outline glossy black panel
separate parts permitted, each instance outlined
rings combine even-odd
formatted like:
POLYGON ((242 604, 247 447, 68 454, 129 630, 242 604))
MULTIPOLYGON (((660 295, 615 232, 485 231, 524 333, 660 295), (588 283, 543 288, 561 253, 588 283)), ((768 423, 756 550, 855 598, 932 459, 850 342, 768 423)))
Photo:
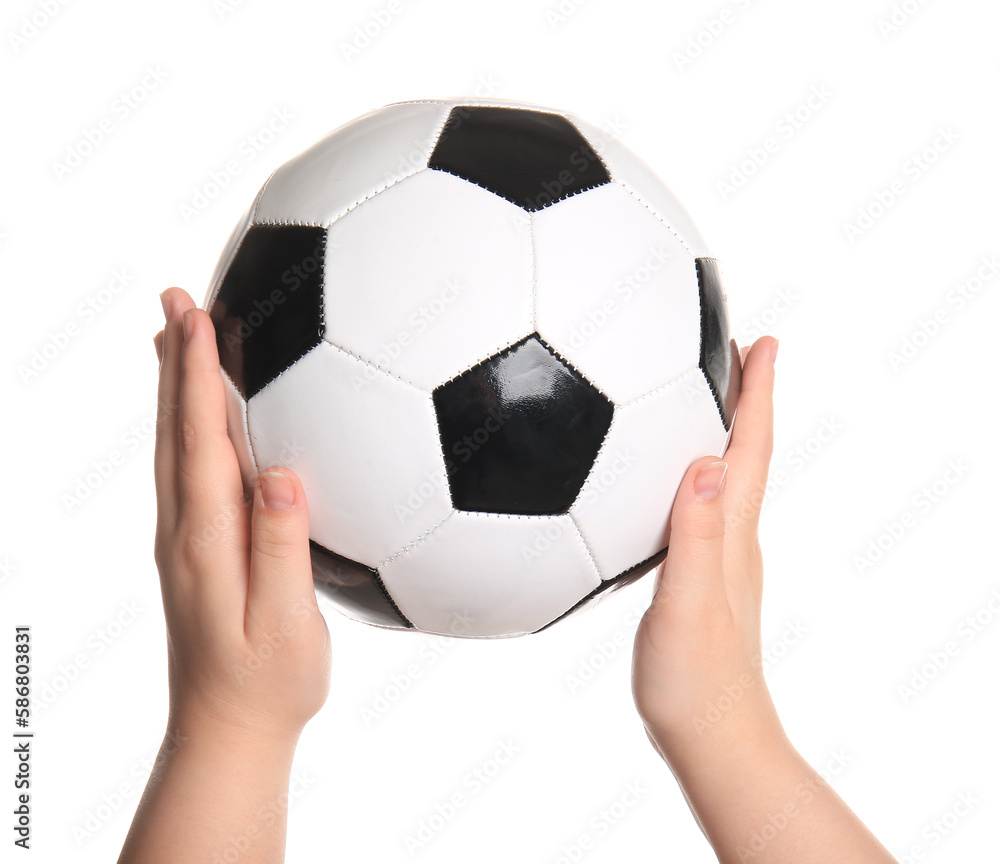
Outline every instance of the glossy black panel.
POLYGON ((451 112, 429 161, 429 167, 451 173, 484 187, 529 211, 537 211, 572 195, 609 182, 610 178, 603 163, 574 125, 562 116, 527 109, 475 106, 456 106, 451 112))
POLYGON ((701 343, 700 366, 708 380, 717 404, 724 427, 728 432, 735 412, 741 378, 741 369, 738 349, 730 338, 727 305, 718 262, 712 258, 697 258, 695 262, 698 277, 701 315, 701 343))
POLYGON ((388 594, 376 570, 331 552, 310 539, 310 550, 315 584, 317 589, 331 599, 334 604, 343 608, 348 615, 369 624, 398 629, 409 629, 414 626, 400 611, 388 594))
POLYGON ((637 581, 660 564, 666 557, 668 549, 664 548, 651 557, 624 571, 611 579, 605 581, 564 613, 535 632, 541 632, 571 615, 595 605, 601 600, 625 586, 637 581))
POLYGON ((209 311, 214 322, 221 364, 245 398, 248 399, 322 340, 322 281, 325 228, 299 226, 255 226, 250 228, 232 261, 209 311))
POLYGON ((612 419, 613 404, 534 334, 437 388, 433 394, 453 505, 459 510, 534 515, 563 513, 572 505, 592 466, 612 419))

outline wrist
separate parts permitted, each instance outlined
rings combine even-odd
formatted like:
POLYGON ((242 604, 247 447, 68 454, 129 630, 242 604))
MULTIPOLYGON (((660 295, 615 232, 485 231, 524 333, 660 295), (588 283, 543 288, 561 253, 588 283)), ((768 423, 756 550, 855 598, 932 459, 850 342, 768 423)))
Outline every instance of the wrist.
POLYGON ((194 744, 197 750, 218 754, 223 758, 234 758, 243 763, 265 763, 279 766, 286 763, 290 766, 301 730, 281 727, 271 727, 251 722, 237 722, 202 712, 171 710, 160 754, 169 756, 194 744))
POLYGON ((787 738, 762 677, 755 687, 747 687, 738 693, 731 693, 717 700, 707 702, 683 718, 674 718, 663 724, 646 724, 649 737, 656 748, 675 773, 685 773, 689 764, 700 772, 713 765, 731 769, 734 764, 741 764, 761 753, 768 759, 782 758, 786 754, 796 752, 787 738))

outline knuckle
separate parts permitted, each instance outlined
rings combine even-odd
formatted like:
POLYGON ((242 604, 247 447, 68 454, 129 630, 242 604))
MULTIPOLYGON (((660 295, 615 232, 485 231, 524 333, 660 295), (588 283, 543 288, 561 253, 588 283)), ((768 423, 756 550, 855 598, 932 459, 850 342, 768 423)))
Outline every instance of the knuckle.
POLYGON ((153 555, 154 553, 154 561, 158 569, 161 570, 168 566, 168 552, 166 543, 158 534, 154 542, 153 555))
POLYGON ((161 511, 158 515, 155 530, 153 548, 154 560, 159 568, 168 565, 173 546, 173 541, 175 533, 175 521, 172 514, 167 514, 161 511))
POLYGON ((198 435, 194 424, 187 418, 182 418, 179 429, 180 442, 182 453, 188 455, 194 452, 198 443, 198 435))
POLYGON ((287 560, 293 554, 293 545, 280 536, 279 532, 269 528, 258 527, 253 536, 253 548, 254 554, 263 559, 278 562, 287 560))

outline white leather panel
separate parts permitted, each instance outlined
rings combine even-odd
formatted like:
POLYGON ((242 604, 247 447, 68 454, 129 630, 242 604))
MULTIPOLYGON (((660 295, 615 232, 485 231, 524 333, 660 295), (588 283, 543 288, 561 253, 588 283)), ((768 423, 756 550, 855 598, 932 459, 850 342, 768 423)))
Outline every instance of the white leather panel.
POLYGON ((322 341, 318 345, 249 400, 248 423, 258 466, 286 465, 299 475, 306 491, 310 517, 310 537, 330 550, 371 567, 398 551, 445 518, 451 507, 431 396, 385 374, 363 378, 364 364, 322 341))
POLYGON ((463 636, 518 635, 537 630, 561 615, 600 584, 596 570, 569 516, 511 516, 458 511, 413 547, 379 567, 386 588, 402 611, 419 628, 431 633, 454 634, 459 623, 468 623, 463 636))
POLYGON ((602 579, 612 578, 660 551, 667 543, 666 529, 669 512, 680 481, 691 463, 703 456, 723 453, 728 439, 715 402, 702 371, 697 366, 675 383, 616 411, 604 445, 571 511, 598 565, 602 579))
POLYGON ((595 125, 572 114, 567 114, 568 119, 583 132, 605 164, 612 178, 636 195, 676 232, 694 257, 711 257, 708 247, 691 217, 672 191, 648 164, 616 138, 595 125))
POLYGON ((530 333, 532 264, 530 233, 523 229, 524 211, 497 195, 444 171, 425 170, 386 190, 340 219, 328 230, 325 276, 325 338, 377 366, 429 390, 530 333))
POLYGON ((700 306, 695 262, 674 234, 618 184, 607 184, 574 196, 533 215, 536 262, 536 328, 549 344, 619 405, 671 381, 697 362, 700 348, 700 306))
POLYGON ((278 168, 265 185, 254 218, 254 223, 286 223, 324 226, 361 201, 424 167, 447 115, 447 106, 431 103, 411 103, 376 110, 342 126, 278 168))

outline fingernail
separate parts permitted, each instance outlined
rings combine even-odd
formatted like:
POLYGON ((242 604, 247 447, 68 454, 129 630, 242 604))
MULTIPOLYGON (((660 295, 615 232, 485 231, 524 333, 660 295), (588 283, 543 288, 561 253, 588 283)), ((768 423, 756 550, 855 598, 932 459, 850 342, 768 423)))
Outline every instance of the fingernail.
POLYGON ((162 330, 153 337, 154 345, 158 361, 162 363, 162 349, 164 334, 162 330))
POLYGON ((193 310, 189 309, 184 312, 183 317, 183 328, 185 342, 190 338, 193 327, 193 310))
POLYGON ((295 490, 293 485, 284 473, 276 472, 264 472, 259 475, 261 488, 262 499, 265 507, 271 510, 283 510, 294 506, 295 490))
POLYGON ((706 466, 697 473, 694 482, 694 488, 697 496, 703 500, 711 500, 717 497, 722 488, 728 467, 726 461, 716 461, 706 466))
POLYGON ((161 303, 166 321, 169 321, 171 316, 172 306, 170 299, 165 292, 160 294, 161 303))
POLYGON ((772 366, 775 362, 778 350, 778 344, 779 346, 778 340, 775 340, 772 346, 771 351, 771 360, 772 366))

